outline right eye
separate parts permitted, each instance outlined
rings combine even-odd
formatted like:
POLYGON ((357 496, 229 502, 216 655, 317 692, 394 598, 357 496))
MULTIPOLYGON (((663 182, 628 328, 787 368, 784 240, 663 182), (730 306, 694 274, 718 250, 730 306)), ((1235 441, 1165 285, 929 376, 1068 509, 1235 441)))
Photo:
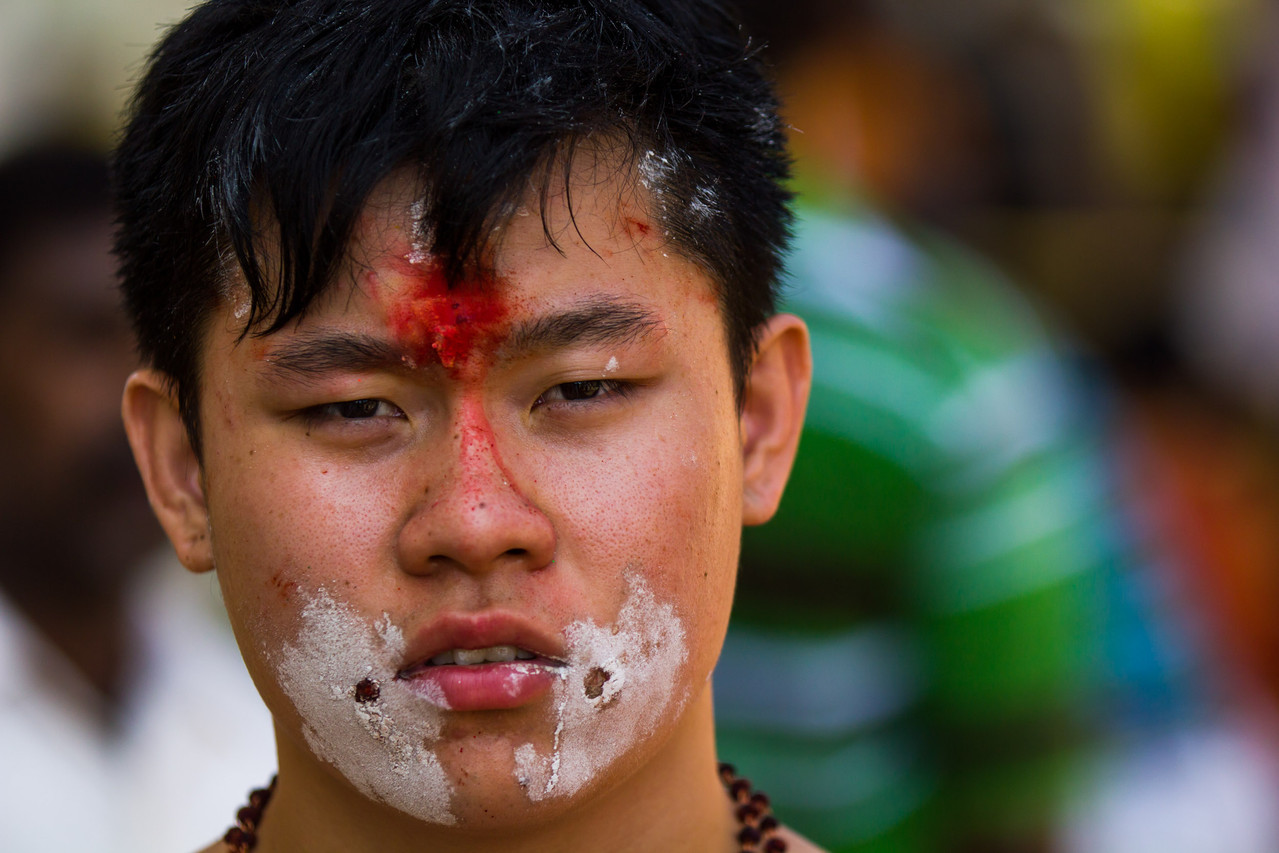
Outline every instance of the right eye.
POLYGON ((312 407, 306 411, 307 419, 313 422, 327 420, 366 420, 381 417, 399 418, 404 416, 400 409, 387 401, 374 398, 359 399, 325 404, 312 407))

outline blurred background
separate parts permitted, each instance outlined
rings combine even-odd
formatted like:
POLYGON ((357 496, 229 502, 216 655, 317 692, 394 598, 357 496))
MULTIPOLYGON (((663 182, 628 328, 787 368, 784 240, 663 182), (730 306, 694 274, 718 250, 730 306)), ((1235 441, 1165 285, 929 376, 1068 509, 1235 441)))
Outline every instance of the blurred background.
MULTIPOLYGON (((721 753, 773 797, 781 817, 835 852, 1277 853, 1279 839, 1279 280, 1279 9, 1253 0, 741 0, 750 30, 775 68, 794 149, 800 205, 787 305, 811 323, 818 374, 795 478, 776 521, 745 535, 739 603, 716 681, 721 753)), ((23 770, 0 781, 7 849, 174 850, 197 848, 222 832, 246 790, 268 779, 274 761, 268 721, 239 666, 211 579, 181 573, 148 517, 117 420, 118 392, 131 365, 128 335, 112 303, 103 166, 132 78, 164 24, 182 15, 186 0, 0 0, 0 412, 4 554, 0 561, 0 753, 23 770)))
POLYGON ((106 158, 131 79, 163 23, 183 13, 183 3, 0 0, 0 683, 0 754, 9 770, 0 781, 0 817, 10 828, 0 846, 7 851, 176 851, 201 849, 224 832, 250 789, 266 783, 276 766, 270 720, 241 664, 212 577, 189 575, 176 563, 150 513, 124 437, 119 415, 122 386, 135 361, 131 332, 118 304, 106 158))

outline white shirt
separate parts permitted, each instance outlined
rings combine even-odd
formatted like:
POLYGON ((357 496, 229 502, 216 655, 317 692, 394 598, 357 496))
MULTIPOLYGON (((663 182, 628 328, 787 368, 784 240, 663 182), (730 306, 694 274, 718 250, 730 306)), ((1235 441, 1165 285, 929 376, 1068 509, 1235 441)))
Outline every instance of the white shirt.
POLYGON ((225 832, 250 789, 267 783, 276 765, 271 719, 254 689, 233 642, 212 576, 191 577, 169 558, 147 575, 131 607, 142 645, 134 682, 128 689, 121 730, 103 731, 97 710, 100 699, 78 673, 7 601, 0 597, 0 752, 6 771, 0 778, 0 819, 4 825, 2 849, 15 853, 73 850, 89 853, 180 853, 205 846, 225 832))

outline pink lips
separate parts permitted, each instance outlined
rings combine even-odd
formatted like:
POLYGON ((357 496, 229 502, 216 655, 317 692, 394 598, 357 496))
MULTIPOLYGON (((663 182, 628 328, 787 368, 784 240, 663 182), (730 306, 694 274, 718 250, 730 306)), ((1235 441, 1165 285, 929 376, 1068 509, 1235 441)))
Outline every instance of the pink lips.
POLYGON ((436 705, 454 711, 504 710, 521 707, 545 695, 558 677, 563 655, 562 641, 554 634, 547 632, 520 615, 505 611, 490 610, 479 613, 451 613, 440 616, 414 638, 405 666, 396 675, 409 689, 436 705), (431 663, 432 658, 448 660, 450 651, 491 649, 498 646, 515 646, 523 659, 467 664, 431 663))
POLYGON ((401 676, 412 690, 431 702, 449 710, 458 711, 500 710, 520 707, 539 698, 547 692, 558 677, 555 666, 534 660, 505 663, 489 663, 474 665, 447 665, 426 667, 409 676, 401 676))

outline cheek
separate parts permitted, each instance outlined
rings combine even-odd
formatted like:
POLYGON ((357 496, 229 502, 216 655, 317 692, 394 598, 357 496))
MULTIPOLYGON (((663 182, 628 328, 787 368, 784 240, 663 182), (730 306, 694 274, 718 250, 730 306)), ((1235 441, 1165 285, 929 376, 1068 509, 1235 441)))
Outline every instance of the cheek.
MULTIPOLYGON (((304 732, 323 731, 324 713, 335 713, 355 706, 298 689, 311 669, 327 667, 322 686, 327 690, 356 683, 340 667, 353 668, 367 657, 360 648, 345 656, 337 654, 336 636, 363 637, 371 644, 379 639, 363 624, 361 632, 346 624, 325 633, 322 617, 333 617, 334 605, 316 610, 317 589, 337 600, 358 598, 362 586, 367 590, 372 574, 385 565, 386 531, 390 529, 389 500, 377 492, 386 486, 369 481, 354 481, 333 470, 326 474, 300 464, 261 471, 221 490, 214 490, 210 503, 217 577, 246 667, 270 711, 280 721, 294 721, 289 728, 304 732)), ((340 757, 333 746, 317 753, 330 762, 340 757)), ((349 729, 362 721, 344 718, 349 729)))
POLYGON ((553 689, 554 731, 550 752, 530 742, 519 745, 514 752, 516 780, 531 801, 572 795, 637 746, 661 725, 663 719, 679 713, 691 694, 678 678, 687 660, 687 635, 672 606, 655 598, 643 577, 630 573, 626 578, 627 595, 613 623, 601 625, 588 618, 569 625, 564 632, 569 652, 566 666, 553 689))
POLYGON ((273 659, 276 679, 296 712, 303 739, 315 757, 330 764, 365 795, 426 821, 447 824, 455 822, 450 810, 452 785, 434 750, 444 722, 442 713, 408 691, 395 677, 397 663, 403 659, 405 648, 403 634, 387 614, 371 622, 323 588, 304 594, 307 599, 295 640, 283 643, 273 659))
POLYGON ((581 548, 593 558, 583 561, 588 565, 621 566, 641 561, 656 572, 677 572, 712 548, 698 536, 714 528, 713 503, 719 498, 714 484, 693 475, 659 443, 658 447, 633 449, 621 457, 609 454, 576 454, 562 467, 545 469, 544 479, 557 496, 562 524, 569 528, 565 547, 581 548))
MULTIPOLYGON (((283 460, 276 458, 268 469, 261 463, 246 465, 210 489, 209 504, 215 563, 228 607, 238 631, 249 630, 259 642, 277 642, 292 637, 302 602, 298 600, 298 588, 313 589, 323 586, 342 596, 384 567, 394 537, 395 501, 389 481, 350 469, 302 459, 283 460)), ((270 453, 262 450, 253 457, 270 453)))
POLYGON ((740 533, 740 492, 731 488, 734 477, 740 483, 740 460, 735 433, 719 433, 704 424, 716 424, 716 418, 693 419, 696 429, 661 435, 647 429, 648 439, 628 443, 626 450, 585 450, 540 464, 539 486, 543 494, 553 494, 554 520, 560 532, 560 557, 585 570, 620 573, 631 567, 641 571, 655 597, 673 603, 680 618, 689 626, 693 645, 702 645, 701 634, 721 632, 730 606, 740 533))

